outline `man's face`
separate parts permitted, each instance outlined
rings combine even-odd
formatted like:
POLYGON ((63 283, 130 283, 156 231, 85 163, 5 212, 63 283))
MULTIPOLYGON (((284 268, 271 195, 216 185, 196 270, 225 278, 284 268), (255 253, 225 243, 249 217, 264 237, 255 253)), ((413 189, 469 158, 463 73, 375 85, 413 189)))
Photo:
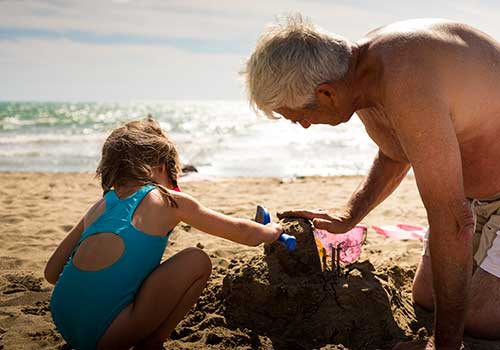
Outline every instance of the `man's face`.
POLYGON ((281 115, 286 119, 291 121, 294 123, 298 123, 304 128, 308 128, 314 124, 320 124, 337 125, 348 120, 341 118, 340 114, 330 106, 323 106, 319 103, 311 104, 296 109, 292 109, 287 107, 281 107, 273 111, 281 115))

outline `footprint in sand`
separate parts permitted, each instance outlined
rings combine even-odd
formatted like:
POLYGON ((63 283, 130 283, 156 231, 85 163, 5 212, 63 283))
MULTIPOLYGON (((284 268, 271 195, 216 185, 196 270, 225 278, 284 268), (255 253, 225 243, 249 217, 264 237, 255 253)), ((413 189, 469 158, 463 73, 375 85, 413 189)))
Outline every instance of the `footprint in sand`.
POLYGON ((43 278, 38 278, 31 275, 22 275, 17 274, 13 275, 5 275, 5 277, 11 284, 7 285, 3 291, 3 294, 12 294, 20 292, 28 291, 41 292, 42 290, 41 285, 42 287, 42 282, 43 278))
POLYGON ((50 312, 50 308, 49 303, 48 301, 39 301, 32 305, 28 306, 21 309, 21 313, 32 315, 41 316, 45 315, 50 312))
POLYGON ((58 332, 54 329, 44 329, 46 330, 42 330, 34 332, 29 333, 30 338, 34 340, 41 341, 58 342, 62 341, 62 339, 58 332))
POLYGON ((23 221, 23 219, 15 215, 0 215, 0 222, 10 224, 17 224, 23 221))

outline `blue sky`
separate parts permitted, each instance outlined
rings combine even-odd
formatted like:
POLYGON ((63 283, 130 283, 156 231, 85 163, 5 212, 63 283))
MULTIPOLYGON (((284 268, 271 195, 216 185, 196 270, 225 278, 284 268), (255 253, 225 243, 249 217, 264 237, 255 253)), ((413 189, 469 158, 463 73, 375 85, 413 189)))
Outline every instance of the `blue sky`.
POLYGON ((449 18, 470 24, 500 40, 500 4, 490 1, 463 0, 449 1, 423 0, 419 1, 313 0, 258 0, 248 1, 232 0, 202 1, 185 0, 143 1, 123 0, 79 1, 53 0, 23 1, 0 0, 0 100, 75 101, 108 101, 198 99, 244 99, 244 89, 238 73, 266 24, 273 22, 277 15, 297 10, 327 31, 340 34, 354 41, 372 29, 402 19, 425 17, 449 18))

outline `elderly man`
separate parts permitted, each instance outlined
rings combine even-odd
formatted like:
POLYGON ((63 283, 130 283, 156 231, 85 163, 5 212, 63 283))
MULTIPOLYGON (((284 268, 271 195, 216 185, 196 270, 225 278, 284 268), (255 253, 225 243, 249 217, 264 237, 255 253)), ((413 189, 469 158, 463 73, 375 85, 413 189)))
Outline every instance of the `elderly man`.
POLYGON ((294 210, 284 214, 312 219, 315 226, 337 234, 350 229, 393 192, 412 166, 429 222, 428 240, 413 283, 413 299, 424 308, 435 310, 435 335, 424 345, 399 344, 395 349, 460 349, 463 330, 476 337, 500 338, 500 238, 496 238, 500 231, 500 45, 496 40, 469 26, 443 20, 413 20, 400 22, 374 30, 355 43, 341 37, 321 32, 299 16, 288 18, 287 24, 271 27, 260 39, 244 70, 250 101, 267 115, 277 113, 307 129, 313 124, 335 125, 349 121, 355 111, 379 149, 367 176, 351 196, 344 210, 294 210))

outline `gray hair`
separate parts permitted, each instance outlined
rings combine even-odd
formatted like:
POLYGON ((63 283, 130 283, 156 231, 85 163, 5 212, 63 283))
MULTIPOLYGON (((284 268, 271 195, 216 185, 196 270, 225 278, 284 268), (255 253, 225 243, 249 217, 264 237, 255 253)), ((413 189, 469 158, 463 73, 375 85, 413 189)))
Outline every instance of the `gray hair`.
POLYGON ((351 46, 347 40, 339 36, 325 33, 316 28, 308 19, 304 20, 300 14, 293 14, 286 17, 286 23, 277 23, 269 27, 258 40, 255 50, 247 61, 245 67, 241 73, 245 77, 247 93, 252 107, 261 110, 268 116, 272 118, 272 111, 280 107, 299 108, 315 100, 314 90, 321 83, 340 80, 344 77, 348 70, 352 53, 351 46))

